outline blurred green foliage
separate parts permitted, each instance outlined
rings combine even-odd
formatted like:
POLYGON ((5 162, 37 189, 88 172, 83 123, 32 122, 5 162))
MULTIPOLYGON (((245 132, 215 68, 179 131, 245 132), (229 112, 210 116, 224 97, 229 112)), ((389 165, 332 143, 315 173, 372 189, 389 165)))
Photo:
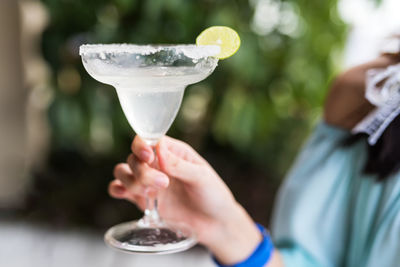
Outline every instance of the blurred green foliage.
POLYGON ((274 177, 281 177, 289 165, 304 138, 320 116, 322 103, 330 81, 339 68, 346 27, 339 17, 336 6, 338 0, 205 0, 201 1, 185 0, 43 0, 50 14, 50 23, 43 37, 43 53, 51 68, 54 97, 49 112, 52 131, 53 149, 66 148, 76 150, 88 155, 119 155, 128 151, 127 144, 133 134, 121 110, 114 90, 109 86, 101 84, 90 77, 83 68, 78 52, 79 45, 83 43, 194 43, 197 35, 205 28, 215 25, 227 25, 238 31, 242 42, 240 50, 231 58, 220 62, 215 72, 206 80, 187 89, 181 111, 169 134, 185 140, 200 150, 206 152, 213 147, 224 147, 236 152, 238 156, 254 162, 263 168, 274 177))

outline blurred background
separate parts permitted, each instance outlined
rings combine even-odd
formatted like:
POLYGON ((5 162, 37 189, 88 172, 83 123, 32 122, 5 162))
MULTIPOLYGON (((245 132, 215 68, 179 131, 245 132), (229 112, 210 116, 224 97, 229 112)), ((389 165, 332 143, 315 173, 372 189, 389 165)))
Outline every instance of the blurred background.
MULTIPOLYGON (((86 43, 194 43, 197 36, 203 29, 215 25, 227 25, 239 33, 242 43, 240 50, 231 58, 220 62, 215 72, 203 82, 188 87, 179 114, 168 134, 190 144, 211 163, 255 220, 268 225, 275 193, 302 143, 321 117, 322 104, 332 79, 343 69, 366 61, 377 56, 382 48, 392 49, 388 37, 400 32, 400 18, 395 12, 400 10, 400 2, 396 0, 314 0, 207 0, 199 1, 175 0, 1 0, 0 5, 0 149, 0 249, 0 261, 9 264, 3 266, 31 266, 64 266, 60 258, 75 259, 74 267, 92 264, 94 259, 109 257, 97 266, 132 264, 132 256, 121 256, 105 248, 101 240, 103 231, 116 223, 137 218, 142 215, 133 205, 121 200, 111 199, 107 194, 107 185, 111 181, 113 166, 118 162, 125 161, 134 135, 122 112, 114 89, 91 78, 83 68, 78 52, 80 45, 86 43), (6 253, 30 247, 37 249, 33 261, 28 254, 24 257, 13 257, 6 253), (42 240, 47 240, 42 247, 35 246, 42 240)), ((196 248, 194 251, 167 257, 173 266, 187 266, 189 261, 201 256, 204 266, 212 266, 205 251, 196 248)), ((136 257, 141 266, 160 266, 156 259, 136 257)))

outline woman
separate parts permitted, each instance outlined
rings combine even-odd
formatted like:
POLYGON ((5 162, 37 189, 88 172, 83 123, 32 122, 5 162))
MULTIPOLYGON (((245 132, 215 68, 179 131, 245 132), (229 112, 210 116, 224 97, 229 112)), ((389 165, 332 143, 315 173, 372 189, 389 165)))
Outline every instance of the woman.
MULTIPOLYGON (((325 107, 323 122, 317 126, 314 133, 304 148, 280 190, 272 223, 272 238, 275 249, 269 248, 262 264, 256 265, 269 267, 334 266, 400 266, 400 181, 398 169, 400 155, 400 118, 396 118, 388 127, 376 145, 370 146, 363 135, 352 136, 350 132, 374 107, 364 97, 366 71, 373 68, 383 68, 400 62, 397 55, 384 55, 374 61, 349 70, 338 78, 331 88, 325 107)), ((116 165, 114 175, 116 179, 110 183, 109 192, 113 197, 127 199, 143 210, 145 203, 145 194, 154 194, 157 190, 160 201, 159 210, 163 218, 173 218, 190 224, 195 230, 201 243, 211 251, 219 264, 247 266, 256 257, 261 244, 272 243, 268 235, 263 234, 240 204, 236 202, 231 192, 210 165, 187 144, 168 137, 163 138, 156 149, 160 170, 150 167, 155 157, 151 148, 136 136, 132 145, 132 153, 126 162, 116 165)))

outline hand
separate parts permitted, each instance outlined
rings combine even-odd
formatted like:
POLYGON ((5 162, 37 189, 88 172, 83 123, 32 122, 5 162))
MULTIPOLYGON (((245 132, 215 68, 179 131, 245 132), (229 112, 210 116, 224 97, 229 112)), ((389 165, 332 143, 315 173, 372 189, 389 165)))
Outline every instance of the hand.
POLYGON ((117 164, 114 171, 115 180, 110 183, 109 192, 113 197, 127 199, 143 210, 145 206, 146 194, 153 195, 157 194, 159 202, 159 211, 162 218, 186 223, 196 232, 199 242, 207 246, 220 261, 227 264, 231 264, 245 259, 259 243, 261 236, 252 220, 244 210, 235 200, 231 192, 222 180, 209 164, 187 144, 169 137, 164 137, 156 147, 158 170, 155 166, 155 156, 151 147, 137 136, 132 143, 132 153, 128 158, 126 163, 117 164))
POLYGON ((374 60, 364 64, 354 67, 340 75, 336 78, 331 87, 324 106, 324 118, 327 123, 333 125, 346 129, 351 129, 367 115, 374 107, 365 97, 365 84, 366 72, 371 69, 378 68, 385 68, 389 66, 400 62, 399 56, 385 54, 374 60))

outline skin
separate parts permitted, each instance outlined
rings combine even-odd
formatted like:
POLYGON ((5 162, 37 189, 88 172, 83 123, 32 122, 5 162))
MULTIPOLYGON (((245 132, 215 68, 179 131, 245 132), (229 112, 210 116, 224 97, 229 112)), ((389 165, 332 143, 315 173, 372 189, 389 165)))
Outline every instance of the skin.
POLYGON ((376 69, 385 68, 389 66, 400 62, 400 55, 386 54, 374 60, 350 69, 337 77, 331 87, 324 106, 324 118, 327 123, 335 126, 350 130, 375 107, 364 97, 365 91, 365 84, 366 72, 370 69, 376 69))
POLYGON ((253 221, 241 205, 237 203, 229 189, 210 165, 193 149, 185 143, 169 137, 163 137, 156 147, 158 162, 157 169, 154 162, 155 156, 151 147, 146 144, 143 140, 136 136, 132 144, 132 154, 128 156, 127 163, 118 164, 114 170, 115 180, 110 183, 109 192, 113 197, 126 199, 137 205, 141 209, 145 209, 145 201, 146 193, 153 197, 157 191, 159 202, 159 213, 165 220, 169 218, 186 223, 196 232, 199 242, 209 248, 219 261, 225 264, 233 264, 246 258, 255 248, 261 240, 261 236, 253 221))
MULTIPOLYGON (((159 202, 159 213, 164 218, 184 222, 189 225, 196 233, 200 243, 206 246, 221 263, 228 265, 234 264, 247 258, 259 243, 262 237, 250 216, 235 199, 229 189, 210 165, 197 152, 184 142, 168 137, 162 138, 155 150, 158 158, 156 162, 153 149, 137 136, 132 143, 132 153, 128 158, 126 163, 118 164, 114 170, 114 179, 109 186, 109 194, 116 198, 125 199, 135 204, 141 209, 145 209, 145 199, 146 195, 153 197, 157 195, 159 202)), ((324 118, 327 123, 347 129, 354 127, 373 107, 364 97, 365 79, 365 72, 371 68, 383 68, 399 62, 399 56, 383 55, 378 59, 351 69, 339 76, 334 82, 327 98, 324 110, 324 118)), ((267 267, 284 267, 283 262, 278 250, 276 248, 267 267)))

